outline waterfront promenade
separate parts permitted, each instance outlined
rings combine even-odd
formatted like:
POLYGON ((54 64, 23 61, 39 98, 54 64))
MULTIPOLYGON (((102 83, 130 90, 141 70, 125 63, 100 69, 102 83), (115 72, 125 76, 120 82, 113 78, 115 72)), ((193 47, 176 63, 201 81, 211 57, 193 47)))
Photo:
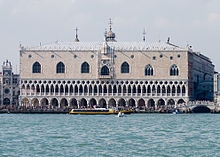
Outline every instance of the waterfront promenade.
MULTIPOLYGON (((184 113, 204 112, 209 113, 207 112, 214 113, 220 113, 220 106, 219 104, 215 105, 214 102, 206 101, 191 101, 193 102, 188 102, 186 106, 186 104, 182 104, 178 106, 165 106, 156 108, 136 107, 131 108, 125 107, 121 109, 128 110, 132 110, 136 111, 133 113, 171 113, 175 111, 177 109, 179 109, 184 113)), ((10 105, 6 106, 0 106, 0 113, 15 113, 34 114, 65 114, 70 112, 72 108, 70 107, 57 108, 49 105, 50 106, 36 106, 38 107, 30 106, 29 107, 23 106, 17 106, 10 105)), ((87 108, 82 108, 85 109, 87 108)))

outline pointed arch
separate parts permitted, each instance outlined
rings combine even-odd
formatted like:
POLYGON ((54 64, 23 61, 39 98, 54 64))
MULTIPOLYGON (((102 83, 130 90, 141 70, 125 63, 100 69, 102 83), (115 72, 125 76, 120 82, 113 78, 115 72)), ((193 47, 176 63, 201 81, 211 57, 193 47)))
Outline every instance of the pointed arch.
POLYGON ((162 94, 165 94, 166 92, 165 86, 163 84, 162 89, 162 94))
POLYGON ((125 94, 127 90, 126 89, 126 85, 123 85, 123 93, 125 94))
POLYGON ((43 98, 40 103, 42 107, 43 106, 48 106, 49 104, 49 102, 47 98, 43 98))
POLYGON ((66 98, 62 98, 60 102, 60 108, 64 108, 68 106, 68 102, 66 98))
POLYGON ((147 105, 147 106, 150 110, 154 110, 155 108, 155 101, 153 99, 149 99, 147 105))
POLYGON ((125 107, 126 106, 126 102, 122 97, 118 102, 118 106, 121 107, 125 107))
POLYGON ((87 108, 87 100, 84 98, 81 99, 79 104, 80 108, 87 108))
POLYGON ((107 93, 107 86, 105 84, 103 88, 103 93, 107 93))
POLYGON ((142 110, 145 109, 145 102, 142 98, 140 99, 139 99, 137 104, 138 108, 142 110))
POLYGON ((55 108, 59 107, 58 106, 58 100, 55 98, 53 98, 50 103, 52 107, 53 106, 55 108))
POLYGON ((112 93, 112 86, 110 85, 108 85, 108 93, 112 93))
POLYGON ((181 92, 180 86, 178 84, 177 89, 177 94, 180 94, 181 92))
POLYGON ((150 94, 151 92, 151 86, 149 84, 147 88, 147 93, 150 94))
POLYGON ((117 88, 115 84, 113 87, 113 92, 114 94, 117 93, 117 88))
POLYGON ((107 108, 107 104, 105 99, 103 98, 99 100, 99 104, 98 104, 100 108, 107 108))
POLYGON ((102 87, 103 86, 99 85, 99 93, 100 95, 103 91, 102 92, 102 87))
POLYGON ((173 64, 170 68, 170 76, 178 76, 179 74, 179 70, 176 64, 173 64))
POLYGON ((171 92, 170 86, 168 84, 167 89, 167 94, 170 94, 171 92))
POLYGON ((38 84, 37 84, 36 88, 36 92, 39 93, 40 93, 40 88, 38 84))
POLYGON ((26 91, 29 95, 30 91, 30 85, 28 84, 26 88, 26 91))
POLYGON ((158 108, 164 108, 165 106, 165 101, 163 99, 159 99, 157 103, 158 108))
POLYGON ((141 94, 139 93, 141 93, 141 88, 139 84, 137 88, 137 93, 141 94))
POLYGON ((101 75, 109 75, 109 69, 106 65, 102 67, 101 70, 101 75))
MULTIPOLYGON (((22 99, 22 104, 27 107, 28 106, 30 106, 30 102, 28 98, 26 98, 26 97, 22 99)), ((10 104, 10 100, 7 98, 6 97, 3 101, 3 104, 7 105, 10 104)))
POLYGON ((77 100, 74 98, 72 98, 69 103, 71 108, 76 109, 78 108, 77 100))
POLYGON ((36 98, 32 99, 31 103, 32 101, 32 106, 36 107, 40 106, 39 100, 36 98))
POLYGON ((60 94, 63 94, 64 92, 64 88, 62 84, 60 86, 60 94))
POLYGON ((96 95, 98 90, 97 89, 97 85, 95 85, 94 88, 94 94, 96 95))
POLYGON ((119 85, 118 88, 118 93, 122 93, 121 85, 119 85))
POLYGON ((146 64, 145 71, 145 76, 153 76, 154 72, 153 68, 149 63, 147 66, 146 64))
POLYGON ((50 93, 49 92, 49 85, 47 83, 46 88, 46 94, 50 93))
POLYGON ((186 89, 184 84, 182 87, 182 94, 185 94, 186 93, 186 89))
POLYGON ((169 109, 170 108, 174 108, 175 104, 175 101, 173 99, 169 99, 167 103, 169 109))
POLYGON ((73 85, 70 85, 70 92, 69 90, 71 96, 73 93, 73 85))
POLYGON ((56 73, 65 73, 65 66, 63 62, 59 62, 56 66, 56 73))
POLYGON ((50 94, 53 95, 55 90, 54 89, 54 85, 51 85, 50 88, 50 94))
POLYGON ((65 94, 67 95, 69 93, 69 89, 67 83, 65 86, 65 94))
POLYGON ((34 93, 35 91, 35 87, 32 83, 31 89, 31 93, 34 93))
POLYGON ((127 62, 123 62, 121 65, 121 73, 129 73, 129 64, 127 62))
POLYGON ((131 86, 129 84, 128 89, 128 93, 131 93, 131 86))
POLYGON ((172 94, 175 94, 176 93, 176 89, 174 85, 172 87, 172 94))
POLYGON ((41 73, 41 64, 39 62, 35 62, 32 67, 32 73, 41 73))
POLYGON ((131 108, 132 108, 136 106, 135 100, 132 98, 130 99, 129 99, 128 103, 128 107, 131 108))
POLYGON ((146 94, 146 88, 144 84, 142 87, 142 93, 145 94, 146 94))
POLYGON ((84 94, 87 94, 88 92, 88 88, 86 84, 84 87, 84 94))
POLYGON ((161 93, 161 89, 159 84, 157 87, 157 92, 158 94, 161 93))
POLYGON ((78 86, 76 84, 74 88, 74 93, 77 94, 78 94, 78 86))
POLYGON ((156 94, 154 93, 156 93, 156 88, 154 84, 152 87, 152 93, 156 94))
POLYGON ((136 86, 134 85, 133 84, 132 93, 136 93, 136 86))
POLYGON ((79 87, 79 94, 82 94, 83 92, 83 88, 81 84, 79 87))
POLYGON ((89 104, 88 104, 90 108, 95 108, 97 104, 97 102, 93 97, 91 100, 90 98, 89 104))
POLYGON ((41 85, 41 93, 44 94, 45 90, 44 85, 41 85))
POLYGON ((116 107, 116 103, 115 99, 111 98, 108 102, 108 108, 111 108, 116 107))
POLYGON ((81 64, 81 73, 89 73, 90 69, 90 67, 88 63, 86 62, 85 62, 81 64))
POLYGON ((184 104, 185 102, 183 99, 179 99, 177 102, 177 104, 184 104))
POLYGON ((89 94, 91 94, 93 90, 92 89, 92 85, 89 85, 89 94))

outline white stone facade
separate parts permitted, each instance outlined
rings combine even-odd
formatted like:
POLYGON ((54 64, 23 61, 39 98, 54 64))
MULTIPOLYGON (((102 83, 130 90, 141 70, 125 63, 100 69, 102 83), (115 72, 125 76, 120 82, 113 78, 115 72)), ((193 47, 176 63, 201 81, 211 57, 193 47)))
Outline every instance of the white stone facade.
POLYGON ((191 100, 195 100, 200 97, 211 100, 213 99, 213 84, 214 66, 208 58, 199 53, 194 53, 190 47, 185 48, 181 48, 172 44, 159 42, 152 43, 144 42, 118 42, 105 40, 107 41, 90 43, 86 42, 57 42, 36 47, 21 47, 20 52, 20 74, 21 80, 20 87, 21 91, 20 100, 21 105, 28 106, 50 105, 54 107, 62 107, 67 106, 76 107, 111 107, 124 106, 148 108, 156 108, 167 105, 173 107, 179 103, 183 103, 191 100))

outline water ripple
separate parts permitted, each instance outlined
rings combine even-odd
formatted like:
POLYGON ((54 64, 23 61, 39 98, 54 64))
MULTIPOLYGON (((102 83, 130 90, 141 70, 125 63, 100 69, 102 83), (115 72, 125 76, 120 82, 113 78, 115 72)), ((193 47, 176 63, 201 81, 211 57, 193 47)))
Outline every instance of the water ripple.
POLYGON ((104 156, 108 157, 117 156, 162 156, 166 157, 175 156, 220 156, 219 152, 220 148, 220 115, 206 114, 188 114, 180 115, 158 114, 136 114, 128 115, 122 118, 115 117, 114 115, 105 116, 105 115, 88 116, 76 115, 24 115, 2 114, 0 117, 0 156, 87 156, 104 156))

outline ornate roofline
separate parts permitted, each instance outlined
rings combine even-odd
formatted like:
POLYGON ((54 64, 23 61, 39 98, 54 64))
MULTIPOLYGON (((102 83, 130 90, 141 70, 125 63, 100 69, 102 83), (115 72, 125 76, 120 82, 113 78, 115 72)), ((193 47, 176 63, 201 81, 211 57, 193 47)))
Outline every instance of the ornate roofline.
MULTIPOLYGON (((36 47, 23 47, 23 45, 20 49, 20 51, 66 51, 71 51, 69 52, 76 51, 99 51, 101 50, 103 46, 103 42, 58 42, 58 41, 53 43, 41 45, 36 47)), ((146 51, 187 51, 190 50, 186 47, 187 48, 182 48, 178 47, 162 42, 107 42, 108 46, 115 50, 116 51, 141 51, 141 52, 146 51)))

